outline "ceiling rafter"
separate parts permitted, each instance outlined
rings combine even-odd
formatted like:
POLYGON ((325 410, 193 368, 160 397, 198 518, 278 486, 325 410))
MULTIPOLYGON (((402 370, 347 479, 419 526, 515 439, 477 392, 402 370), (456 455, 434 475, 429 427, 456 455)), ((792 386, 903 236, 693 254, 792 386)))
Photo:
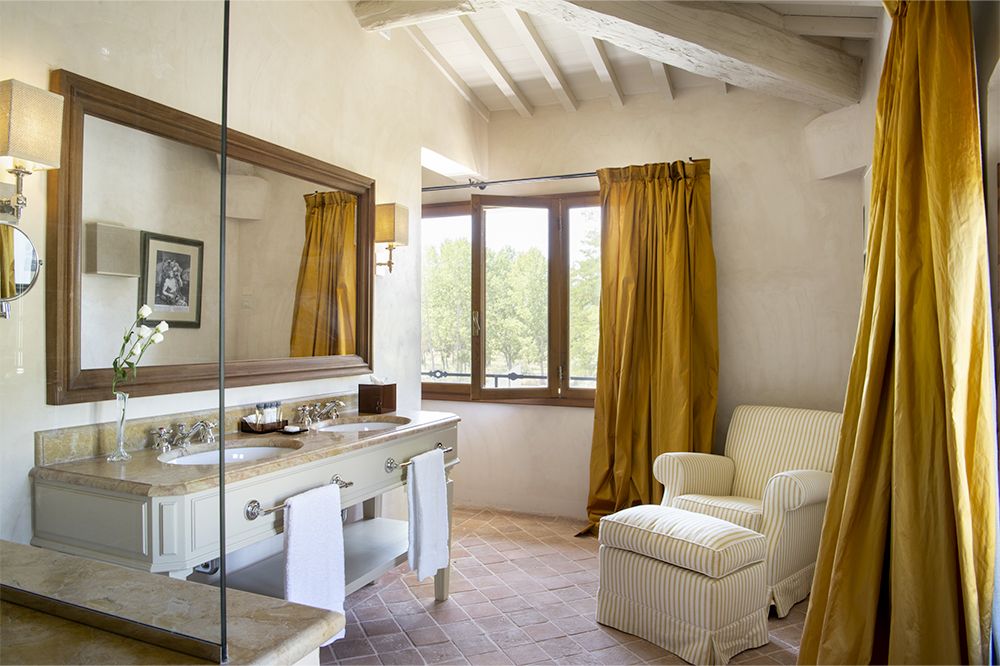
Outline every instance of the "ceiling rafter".
POLYGON ((440 53, 418 26, 411 26, 404 29, 424 53, 459 93, 476 111, 484 120, 489 121, 490 117, 490 111, 463 79, 440 53))
POLYGON ((527 98, 519 88, 467 14, 458 17, 475 47, 485 71, 519 114, 524 117, 531 117, 533 113, 533 107, 527 98))
POLYGON ((581 34, 581 39, 585 50, 597 75, 607 91, 613 109, 621 109, 624 105, 624 98, 618 78, 608 57, 604 44, 601 40, 581 34))
POLYGON ((674 98, 674 92, 668 66, 654 60, 649 60, 651 71, 655 82, 661 93, 671 102, 674 98))
POLYGON ((548 50, 529 16, 523 12, 509 7, 504 9, 505 15, 527 49, 565 111, 577 111, 578 104, 568 84, 558 66, 548 50))

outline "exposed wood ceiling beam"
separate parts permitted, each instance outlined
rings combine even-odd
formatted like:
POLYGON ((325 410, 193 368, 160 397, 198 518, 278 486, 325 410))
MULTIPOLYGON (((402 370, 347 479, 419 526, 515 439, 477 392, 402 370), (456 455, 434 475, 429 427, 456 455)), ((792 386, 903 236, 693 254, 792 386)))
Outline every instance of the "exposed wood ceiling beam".
POLYGON ((723 95, 727 95, 730 90, 730 85, 723 81, 715 81, 714 84, 719 92, 723 95))
POLYGON ((468 102, 487 122, 490 118, 490 111, 434 46, 418 26, 404 28, 418 46, 445 77, 468 102))
POLYGON ((602 41, 592 37, 581 35, 582 42, 585 50, 598 77, 607 91, 613 108, 620 109, 624 106, 624 99, 617 76, 607 55, 606 50, 602 41))
MULTIPOLYGON (((676 2, 653 0, 631 0, 627 2, 608 0, 502 0, 502 6, 516 8, 531 14, 547 17, 575 31, 658 61, 707 77, 831 110, 859 102, 861 92, 861 59, 836 49, 813 42, 776 23, 775 13, 763 7, 717 2, 676 2)), ((453 15, 468 3, 473 11, 501 7, 501 0, 436 0, 427 4, 444 5, 436 17, 453 15)), ((409 16, 398 20, 434 20, 434 14, 424 7, 417 19, 415 10, 395 10, 409 16)), ((409 6, 408 0, 379 0, 379 4, 409 6)), ((380 26, 392 25, 383 19, 380 26)))
POLYGON ((521 11, 511 8, 505 8, 504 12, 515 31, 539 68, 560 103, 566 111, 575 111, 577 107, 577 102, 568 84, 537 31, 529 16, 521 11))
POLYGON ((659 89, 668 100, 672 101, 674 97, 673 87, 667 65, 653 60, 649 61, 654 80, 659 89))
POLYGON ((744 88, 754 89, 830 110, 859 102, 861 93, 861 62, 858 58, 733 11, 730 4, 714 2, 677 3, 642 0, 619 2, 604 0, 511 0, 530 13, 544 15, 578 32, 595 37, 655 60, 744 88))
POLYGON ((464 15, 457 17, 468 34, 480 58, 483 68, 515 109, 522 117, 531 117, 533 113, 533 107, 506 70, 479 31, 468 16, 464 15))
POLYGON ((379 31, 414 25, 428 21, 473 12, 475 8, 470 0, 359 0, 353 4, 353 12, 360 26, 367 31, 379 31))
POLYGON ((782 18, 784 29, 800 35, 811 36, 834 37, 864 39, 871 39, 877 35, 878 27, 878 19, 859 17, 825 17, 794 15, 789 15, 782 18))

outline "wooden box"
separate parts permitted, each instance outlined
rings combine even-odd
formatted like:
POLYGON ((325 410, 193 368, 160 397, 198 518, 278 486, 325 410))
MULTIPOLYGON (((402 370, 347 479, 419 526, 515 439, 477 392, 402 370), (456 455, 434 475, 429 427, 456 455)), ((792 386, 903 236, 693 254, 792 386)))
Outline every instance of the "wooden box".
POLYGON ((390 384, 378 385, 374 384, 359 384, 358 411, 362 414, 378 414, 396 411, 396 384, 390 384))

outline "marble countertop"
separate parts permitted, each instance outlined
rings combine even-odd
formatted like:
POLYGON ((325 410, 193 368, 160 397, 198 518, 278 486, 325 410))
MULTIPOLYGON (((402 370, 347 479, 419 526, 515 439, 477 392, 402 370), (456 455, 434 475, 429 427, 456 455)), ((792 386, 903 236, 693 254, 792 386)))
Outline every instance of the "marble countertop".
MULTIPOLYGON (((377 446, 393 440, 457 423, 460 419, 451 413, 424 411, 399 411, 381 415, 343 415, 336 423, 349 423, 367 421, 391 421, 401 424, 391 429, 367 432, 313 432, 290 435, 277 433, 265 434, 226 433, 226 448, 261 446, 276 446, 288 448, 289 452, 261 460, 226 464, 226 484, 369 447, 377 446)), ((133 452, 131 460, 125 463, 109 463, 102 457, 35 467, 29 472, 34 479, 55 481, 136 495, 157 496, 182 495, 218 487, 218 465, 180 465, 163 462, 183 453, 176 451, 164 455, 154 448, 133 452)), ((217 448, 211 445, 191 445, 187 455, 217 448)))
MULTIPOLYGON (((4 585, 151 626, 218 644, 220 617, 219 588, 138 571, 120 566, 0 540, 0 580, 4 585)), ((92 627, 4 601, 0 626, 0 642, 3 646, 2 663, 203 663, 199 659, 128 637, 106 632, 97 617, 92 627)), ((232 589, 227 589, 227 625, 229 664, 296 663, 344 627, 343 614, 232 589)))

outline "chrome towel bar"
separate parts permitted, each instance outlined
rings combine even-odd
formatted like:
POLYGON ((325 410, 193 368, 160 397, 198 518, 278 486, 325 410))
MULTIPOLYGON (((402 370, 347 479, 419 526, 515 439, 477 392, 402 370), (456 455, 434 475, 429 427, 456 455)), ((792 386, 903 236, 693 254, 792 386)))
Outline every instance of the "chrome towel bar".
MULTIPOLYGON (((402 463, 397 463, 394 458, 390 457, 386 459, 384 468, 386 473, 391 473, 399 468, 404 468, 412 464, 412 460, 402 463)), ((445 447, 440 441, 436 446, 437 449, 441 449, 445 453, 453 452, 453 447, 445 447)))
MULTIPOLYGON (((286 508, 286 503, 265 509, 261 507, 260 501, 253 499, 245 504, 244 515, 248 521, 252 521, 263 515, 267 515, 286 508)), ((342 489, 348 488, 354 485, 354 481, 345 481, 339 474, 332 477, 331 483, 335 484, 342 489)))

